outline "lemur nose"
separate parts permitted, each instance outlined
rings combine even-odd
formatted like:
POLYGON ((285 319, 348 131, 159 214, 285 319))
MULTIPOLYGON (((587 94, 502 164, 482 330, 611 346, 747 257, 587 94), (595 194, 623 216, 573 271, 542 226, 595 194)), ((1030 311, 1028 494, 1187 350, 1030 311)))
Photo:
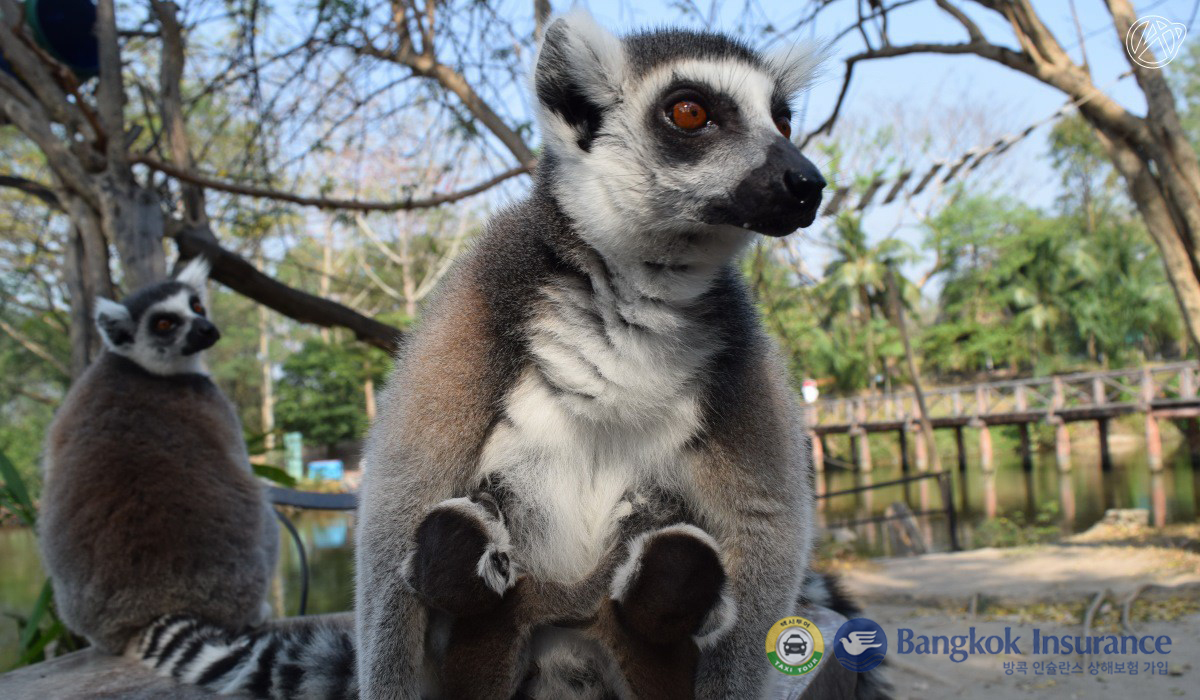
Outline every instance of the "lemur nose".
POLYGON ((783 176, 785 186, 791 194, 800 200, 801 204, 808 204, 814 200, 819 201, 821 192, 826 185, 824 178, 817 172, 808 173, 795 170, 786 170, 783 176))

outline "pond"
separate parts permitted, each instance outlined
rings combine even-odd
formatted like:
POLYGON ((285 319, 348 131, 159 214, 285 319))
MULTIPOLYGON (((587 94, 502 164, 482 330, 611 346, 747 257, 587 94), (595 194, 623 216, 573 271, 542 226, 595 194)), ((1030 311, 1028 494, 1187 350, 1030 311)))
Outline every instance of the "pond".
MULTIPOLYGON (((1200 514, 1200 469, 1195 468, 1185 444, 1166 451, 1161 476, 1152 478, 1144 441, 1130 434, 1111 435, 1112 469, 1103 471, 1096 437, 1081 430, 1072 440, 1071 470, 1063 475, 1058 471, 1052 449, 1033 453, 1033 471, 1025 472, 1013 436, 998 436, 1001 430, 993 429, 996 449, 995 494, 998 514, 1016 525, 1041 524, 1045 529, 1065 534, 1086 529, 1101 519, 1107 509, 1150 509, 1155 488, 1164 496, 1167 522, 1194 522, 1200 514)), ((969 444, 966 477, 958 471, 954 447, 939 443, 943 469, 951 473, 952 495, 959 519, 961 545, 966 548, 990 544, 983 534, 985 489, 977 458, 969 444)), ((882 514, 889 504, 903 500, 915 511, 920 509, 920 492, 917 482, 908 486, 898 485, 874 489, 869 497, 857 494, 830 497, 824 505, 823 523, 836 527, 840 522, 882 514)), ((903 477, 896 440, 872 435, 873 468, 870 479, 877 484, 903 477)), ((859 552, 874 555, 888 554, 877 526, 852 527, 859 552)), ((829 494, 863 485, 861 476, 848 469, 830 469, 825 477, 829 494)), ((941 515, 933 517, 925 533, 932 536, 934 549, 948 548, 948 533, 941 515)), ((936 479, 929 479, 927 508, 934 510, 944 508, 936 479)), ((848 445, 831 442, 830 449, 844 458, 849 452, 848 445)), ((996 528, 989 527, 986 534, 995 534, 996 528)))
MULTIPOLYGON (((1067 478, 1077 506, 1074 521, 1064 523, 1057 508, 1062 485, 1051 454, 1037 454, 1033 474, 1025 474, 1014 450, 996 450, 996 487, 998 512, 1020 521, 1039 511, 1060 525, 1063 531, 1085 529, 1101 517, 1106 508, 1149 508, 1151 487, 1146 459, 1139 443, 1127 439, 1123 449, 1114 451, 1112 471, 1101 472, 1098 452, 1078 449, 1073 456, 1073 468, 1067 478)), ((292 517, 307 549, 311 573, 308 613, 349 611, 353 604, 353 515, 304 511, 292 517)), ((34 535, 24 528, 0 529, 0 670, 8 668, 16 659, 16 624, 7 614, 27 614, 42 587, 43 577, 34 535)), ((1200 511, 1200 472, 1193 470, 1186 448, 1168 452, 1163 481, 1169 522, 1194 521, 1200 511)), ((300 590, 300 566, 293 541, 283 533, 279 576, 271 594, 277 614, 294 615, 298 609, 300 590)), ((965 509, 958 474, 954 475, 954 498, 962 516, 960 533, 965 547, 978 540, 973 535, 983 520, 983 491, 976 460, 971 459, 967 476, 965 509)), ((827 501, 824 517, 830 522, 864 515, 862 498, 842 496, 827 501)), ((879 514, 890 504, 906 497, 902 486, 879 489, 873 495, 870 514, 879 514)), ((902 476, 897 459, 876 458, 873 481, 880 482, 902 476)), ((832 471, 827 475, 830 492, 855 486, 855 475, 847 471, 832 471)), ((929 530, 938 548, 946 547, 945 527, 935 518, 929 530)), ((935 484, 930 482, 930 508, 942 506, 935 484)), ((953 468, 953 450, 942 450, 946 468, 953 468)), ((919 488, 911 487, 909 503, 917 509, 919 488)))

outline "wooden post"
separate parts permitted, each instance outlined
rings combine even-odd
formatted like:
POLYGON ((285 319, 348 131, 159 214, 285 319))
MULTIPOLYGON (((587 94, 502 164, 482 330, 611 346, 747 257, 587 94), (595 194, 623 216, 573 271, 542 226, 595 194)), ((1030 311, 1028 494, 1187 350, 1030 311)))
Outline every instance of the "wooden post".
POLYGON ((857 441, 857 457, 856 464, 861 471, 869 473, 872 469, 872 465, 868 435, 864 427, 867 416, 865 399, 857 399, 856 405, 854 430, 858 433, 857 441))
POLYGON ((857 465, 860 471, 867 473, 872 472, 872 465, 869 441, 867 431, 860 429, 860 434, 856 437, 857 449, 857 465))
POLYGON ((1141 394, 1142 409, 1145 413, 1145 431, 1149 461, 1151 471, 1159 471, 1163 467, 1161 438, 1157 418, 1154 414, 1152 405, 1155 395, 1154 383, 1149 368, 1144 368, 1142 373, 1141 394))
POLYGON ((929 451, 924 439, 916 440, 915 449, 915 458, 917 470, 922 473, 927 472, 929 468, 929 451))
POLYGON ((990 427, 985 423, 981 423, 979 428, 980 450, 980 459, 982 471, 987 472, 994 472, 994 464, 992 442, 990 435, 990 427))
POLYGON ((1194 418, 1188 418, 1183 421, 1183 430, 1189 451, 1190 464, 1194 471, 1200 464, 1200 419, 1194 418))
POLYGON ((1100 454, 1100 463, 1102 472, 1112 472, 1112 463, 1108 437, 1109 425, 1109 420, 1106 418, 1097 419, 1097 424, 1099 436, 1100 454))
POLYGON ((1032 473, 1033 469, 1032 453, 1029 432, 1029 423, 1023 422, 1018 424, 1018 428, 1020 440, 1020 449, 1022 461, 1022 468, 1025 473, 1032 473))
MULTIPOLYGON (((810 436, 815 482, 815 496, 821 496, 826 492, 825 475, 825 460, 823 438, 815 433, 810 431, 810 436)), ((817 498, 817 506, 819 510, 824 508, 824 499, 817 498)))
POLYGON ((1151 490, 1152 520, 1153 526, 1157 528, 1165 527, 1167 510, 1164 473, 1160 470, 1158 471, 1152 471, 1150 475, 1151 484, 1150 489, 1151 490))
POLYGON ((1074 522, 1076 514, 1076 508, 1075 497, 1073 488, 1072 473, 1068 470, 1060 470, 1058 474, 1060 493, 1060 500, 1064 522, 1069 524, 1074 522))
POLYGON ((1068 472, 1071 468, 1071 451, 1069 431, 1066 424, 1058 414, 1065 407, 1065 390, 1062 378, 1055 376, 1053 380, 1053 409, 1055 413, 1052 417, 1055 427, 1055 449, 1056 463, 1060 472, 1068 472))
POLYGON ((955 436, 958 468, 959 472, 960 502, 962 511, 966 511, 969 506, 969 497, 967 467, 967 458, 964 439, 964 430, 962 426, 957 426, 955 429, 955 436))
POLYGON ((986 387, 976 386, 976 405, 974 423, 979 427, 980 457, 984 495, 984 510, 986 519, 995 519, 997 512, 997 501, 995 487, 995 478, 992 443, 989 426, 981 419, 988 411, 986 387))
POLYGON ((901 462, 902 476, 908 476, 911 466, 909 461, 907 439, 907 427, 906 425, 897 430, 901 462))
POLYGON ((1061 419, 1058 419, 1058 423, 1054 427, 1054 450, 1055 462, 1058 466, 1058 471, 1063 472, 1070 472, 1070 432, 1067 431, 1067 423, 1061 419))

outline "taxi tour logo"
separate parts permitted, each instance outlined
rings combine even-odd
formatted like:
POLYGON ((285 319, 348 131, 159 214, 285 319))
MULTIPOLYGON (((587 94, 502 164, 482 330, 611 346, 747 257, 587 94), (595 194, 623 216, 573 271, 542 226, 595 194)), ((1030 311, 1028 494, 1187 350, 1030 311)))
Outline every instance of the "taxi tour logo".
POLYGON ((1152 14, 1139 19, 1130 26, 1125 39, 1126 50, 1133 61, 1144 68, 1161 69, 1171 62, 1178 54, 1187 33, 1187 26, 1152 14))
POLYGON ((772 625, 767 635, 765 646, 766 655, 772 666, 781 672, 790 675, 804 675, 814 670, 825 654, 825 645, 820 629, 812 622, 805 618, 793 616, 781 619, 772 625))

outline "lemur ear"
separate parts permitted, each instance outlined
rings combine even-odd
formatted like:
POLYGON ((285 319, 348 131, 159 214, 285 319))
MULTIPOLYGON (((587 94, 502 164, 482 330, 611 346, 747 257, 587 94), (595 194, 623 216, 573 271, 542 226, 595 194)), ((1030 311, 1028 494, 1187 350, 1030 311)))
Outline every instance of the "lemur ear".
POLYGON ((175 275, 175 280, 191 287, 203 296, 205 289, 205 284, 208 278, 211 268, 210 263, 203 257, 197 257, 190 260, 179 273, 175 275))
POLYGON ((97 298, 95 306, 95 321, 104 345, 112 351, 133 344, 136 329, 128 309, 124 305, 105 298, 97 298))
POLYGON ((551 23, 547 29, 538 57, 534 77, 535 92, 543 111, 543 124, 546 138, 564 145, 572 142, 586 152, 601 124, 603 112, 620 99, 626 63, 623 46, 619 39, 598 25, 585 10, 577 9, 551 23))
POLYGON ((790 97, 810 87, 821 71, 823 65, 831 54, 830 45, 813 41, 802 41, 785 48, 774 51, 767 58, 767 64, 779 87, 786 96, 790 97))

